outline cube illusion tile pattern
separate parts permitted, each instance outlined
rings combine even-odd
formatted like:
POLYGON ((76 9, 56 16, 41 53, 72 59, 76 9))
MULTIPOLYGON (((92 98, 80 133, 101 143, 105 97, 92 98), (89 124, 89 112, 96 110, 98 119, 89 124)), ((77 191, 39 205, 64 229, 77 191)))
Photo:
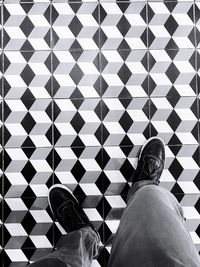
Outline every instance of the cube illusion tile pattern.
POLYGON ((148 27, 149 33, 148 44, 150 49, 172 49, 193 48, 195 45, 195 37, 194 32, 195 30, 194 17, 197 13, 197 11, 194 15, 194 6, 192 2, 187 2, 183 3, 183 2, 170 3, 170 2, 166 3, 158 2, 154 3, 149 3, 148 10, 148 23, 149 29, 148 27))
POLYGON ((3 5, 3 47, 7 50, 48 50, 50 46, 50 5, 47 3, 37 3, 33 5, 32 3, 28 3, 20 4, 11 3, 3 5))
POLYGON ((65 232, 52 216, 47 200, 48 190, 52 184, 60 183, 69 187, 78 199, 90 219, 101 235, 100 256, 93 262, 93 266, 106 266, 115 234, 123 211, 126 205, 126 197, 131 184, 131 179, 137 166, 138 154, 145 141, 152 136, 160 136, 166 142, 166 162, 160 184, 173 193, 183 207, 189 231, 196 247, 200 252, 200 168, 199 109, 200 29, 199 25, 200 5, 198 1, 148 1, 77 1, 26 1, 6 0, 1 3, 0 44, 0 189, 0 205, 1 209, 0 226, 1 235, 0 246, 0 262, 3 267, 21 267, 50 253, 65 232))
POLYGON ((3 78, 4 90, 3 95, 5 99, 26 99, 30 101, 31 98, 51 98, 51 52, 47 51, 27 51, 23 52, 17 51, 4 51, 3 56, 3 67, 4 74, 3 78))
POLYGON ((99 46, 99 24, 98 3, 54 3, 52 6, 52 36, 53 48, 56 50, 82 49, 85 50, 97 50, 99 46))

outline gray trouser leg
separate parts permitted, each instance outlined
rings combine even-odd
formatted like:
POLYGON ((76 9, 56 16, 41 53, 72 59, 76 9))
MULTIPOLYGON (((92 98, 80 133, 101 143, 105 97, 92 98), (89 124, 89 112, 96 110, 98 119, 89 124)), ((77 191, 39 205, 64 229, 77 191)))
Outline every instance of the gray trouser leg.
POLYGON ((32 267, 87 267, 91 266, 92 260, 98 253, 98 246, 99 240, 95 232, 91 228, 87 227, 80 230, 71 232, 64 236, 62 238, 58 249, 40 260, 35 262, 30 265, 32 267))
POLYGON ((122 216, 121 220, 113 245, 108 267, 184 267, 200 267, 200 258, 189 234, 186 228, 182 209, 180 205, 172 194, 160 186, 155 185, 152 181, 142 181, 136 183, 130 190, 129 195, 128 204, 122 216))

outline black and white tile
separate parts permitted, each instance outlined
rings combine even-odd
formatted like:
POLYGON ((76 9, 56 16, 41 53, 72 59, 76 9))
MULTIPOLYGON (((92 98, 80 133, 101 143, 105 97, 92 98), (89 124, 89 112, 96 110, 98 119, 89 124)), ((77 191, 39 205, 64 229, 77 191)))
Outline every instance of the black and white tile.
POLYGON ((32 50, 49 50, 50 46, 50 27, 51 29, 50 20, 50 3, 8 3, 10 4, 5 3, 3 6, 3 48, 6 50, 14 50, 18 51, 23 50, 27 51, 32 50))
POLYGON ((52 56, 53 76, 53 87, 52 85, 53 95, 54 98, 68 98, 72 99, 99 98, 101 93, 100 92, 100 54, 98 50, 86 50, 84 51, 54 51, 52 56))
POLYGON ((182 97, 178 100, 176 104, 174 102, 175 98, 158 98, 160 97, 154 98, 152 97, 150 101, 151 125, 151 132, 153 135, 157 135, 161 137, 167 145, 168 144, 174 145, 181 144, 198 144, 199 121, 198 118, 197 104, 196 98, 192 97, 182 97))
POLYGON ((27 100, 31 99, 50 98, 51 96, 51 51, 7 51, 5 50, 3 54, 3 70, 4 74, 3 78, 4 88, 4 95, 3 95, 5 99, 20 99, 27 100))
POLYGON ((68 3, 64 2, 58 3, 53 3, 52 8, 52 15, 51 19, 52 25, 52 41, 53 49, 58 50, 98 50, 99 46, 99 27, 98 2, 90 3, 72 2, 68 3))
POLYGON ((186 96, 196 96, 196 82, 197 60, 198 55, 194 49, 170 50, 156 50, 150 49, 149 52, 149 92, 150 96, 163 97, 169 96, 173 95, 173 97, 178 98, 186 96))
POLYGON ((101 102, 97 99, 86 99, 82 100, 64 99, 59 99, 54 102, 54 138, 54 144, 57 146, 84 146, 88 147, 93 146, 101 146, 101 122, 100 118, 101 106, 101 102))
POLYGON ((147 6, 145 2, 141 1, 142 2, 125 3, 127 4, 120 3, 108 2, 104 3, 102 2, 100 6, 100 44, 101 48, 106 50, 110 49, 114 50, 119 49, 143 49, 147 48, 147 6))
POLYGON ((148 47, 151 49, 187 49, 195 47, 195 35, 194 12, 194 2, 188 2, 164 2, 158 1, 160 2, 154 2, 148 3, 147 11, 148 13, 148 47))
POLYGON ((127 98, 148 97, 148 61, 147 63, 148 52, 145 50, 132 50, 128 49, 126 50, 121 49, 117 50, 102 50, 100 55, 101 73, 101 95, 104 97, 116 98, 118 97, 123 98, 127 98))
POLYGON ((4 146, 7 147, 50 147, 52 142, 52 104, 50 99, 32 99, 26 100, 25 105, 21 99, 14 99, 10 100, 4 100, 4 123, 3 127, 4 135, 4 146))

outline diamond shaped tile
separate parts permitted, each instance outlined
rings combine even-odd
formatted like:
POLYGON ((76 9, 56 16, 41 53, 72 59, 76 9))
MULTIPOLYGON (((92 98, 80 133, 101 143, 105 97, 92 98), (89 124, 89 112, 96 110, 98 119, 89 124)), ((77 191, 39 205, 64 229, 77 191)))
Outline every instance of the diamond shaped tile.
MULTIPOLYGON (((104 145, 131 145, 129 144, 139 145, 143 143, 146 139, 146 134, 149 133, 149 113, 148 98, 134 98, 129 101, 121 99, 109 98, 103 100, 105 105, 103 107, 108 109, 107 113, 103 120, 103 125, 107 133, 105 139, 103 136, 104 145), (126 137, 129 139, 130 143, 125 142, 126 137)), ((104 137, 104 131, 103 134, 104 137)))
POLYGON ((20 28, 27 38, 29 36, 32 31, 34 27, 34 25, 31 20, 30 20, 28 16, 26 16, 22 23, 21 22, 20 28))
POLYGON ((194 181, 199 175, 199 145, 184 145, 178 146, 174 145, 170 146, 166 146, 166 158, 165 169, 161 177, 161 185, 170 191, 175 194, 194 194, 198 193, 198 188, 194 182, 194 181))
POLYGON ((100 59, 101 67, 102 71, 101 86, 101 94, 105 97, 118 97, 123 98, 140 97, 144 97, 148 95, 148 90, 147 67, 147 54, 145 50, 123 50, 113 51, 102 51, 100 59))
MULTIPOLYGON (((101 163, 102 159, 101 155, 101 151, 99 147, 78 147, 80 148, 72 147, 56 147, 54 153, 54 157, 56 160, 55 171, 56 179, 58 179, 59 183, 65 184, 67 186, 73 191, 75 190, 78 185, 81 186, 81 184, 87 184, 87 182, 89 187, 91 183, 94 187, 94 184, 98 178, 101 173, 101 163)), ((86 187, 82 187, 82 191, 87 195, 86 191, 84 191, 88 189, 86 187)))
POLYGON ((51 230, 53 222, 49 210, 47 198, 34 199, 18 198, 5 198, 4 203, 4 207, 6 216, 4 223, 4 246, 6 254, 6 261, 11 262, 21 262, 25 264, 24 262, 31 261, 34 254, 39 253, 42 255, 40 251, 44 251, 47 255, 52 250, 53 244, 52 242, 53 238, 53 233, 51 230))
POLYGON ((179 50, 174 53, 170 52, 173 50, 150 50, 149 57, 149 69, 150 73, 149 80, 149 94, 152 96, 166 96, 169 92, 169 96, 170 95, 175 93, 181 96, 196 96, 196 55, 195 50, 191 49, 186 50, 179 50))
POLYGON ((6 99, 27 98, 25 99, 36 98, 50 98, 51 94, 51 56, 50 52, 44 51, 27 52, 11 51, 5 51, 4 54, 4 96, 6 99))
POLYGON ((161 137, 166 142, 164 143, 174 145, 181 144, 198 144, 198 132, 197 105, 196 98, 192 97, 182 97, 173 108, 171 104, 171 98, 151 98, 150 106, 151 120, 151 131, 152 135, 157 135, 161 137), (173 121, 173 119, 176 119, 176 125, 173 121))
POLYGON ((49 40, 50 32, 50 5, 47 3, 35 3, 33 6, 32 3, 24 3, 18 4, 14 3, 4 4, 3 13, 4 31, 3 33, 5 37, 3 41, 4 50, 48 50, 50 47, 50 38, 49 40))
POLYGON ((69 26, 68 26, 70 30, 73 34, 76 38, 77 37, 79 33, 83 27, 83 26, 79 20, 76 15, 75 15, 71 22, 70 22, 69 26))
POLYGON ((4 119, 4 133, 6 138, 4 141, 4 145, 7 147, 38 147, 51 146, 52 140, 52 116, 51 101, 47 99, 38 99, 33 102, 29 100, 23 100, 26 102, 19 100, 9 99, 11 100, 6 100, 4 104, 5 112, 7 111, 7 115, 4 119), (26 103, 28 103, 29 108, 26 107, 26 103))
POLYGON ((173 49, 190 48, 194 48, 195 44, 194 27, 194 22, 193 3, 189 2, 172 3, 170 2, 150 2, 147 7, 149 16, 148 17, 148 47, 151 49, 173 49))
POLYGON ((177 68, 173 62, 172 62, 166 71, 166 73, 165 73, 170 81, 173 83, 174 83, 180 74, 180 72, 177 68))
POLYGON ((75 84, 78 84, 82 78, 84 74, 80 68, 76 63, 75 65, 71 71, 69 75, 70 75, 71 78, 75 84))
POLYGON ((21 266, 28 263, 28 259, 20 249, 6 249, 2 251, 2 260, 5 265, 6 263, 6 266, 11 266, 16 265, 20 266, 21 264, 21 266))
POLYGON ((33 71, 32 70, 29 65, 26 65, 24 69, 22 70, 21 75, 20 75, 23 80, 27 86, 29 86, 34 77, 35 76, 33 71))
POLYGON ((78 99, 99 97, 100 93, 99 68, 99 53, 96 51, 86 51, 82 52, 72 51, 55 51, 53 59, 53 67, 54 71, 53 76, 53 94, 55 98, 71 98, 78 99))
POLYGON ((164 26, 167 30, 171 36, 172 36, 177 29, 179 25, 178 24, 172 15, 171 14, 165 23, 164 26))
POLYGON ((141 148, 140 145, 133 146, 122 146, 118 147, 114 146, 105 146, 104 149, 103 159, 105 163, 104 166, 104 178, 103 178, 106 183, 104 181, 104 194, 107 196, 117 196, 123 200, 125 200, 129 187, 130 189, 128 182, 132 180, 132 176, 136 167, 138 154, 141 148))
POLYGON ((84 49, 89 50, 93 50, 98 49, 99 45, 98 20, 98 14, 96 17, 96 13, 98 10, 97 3, 83 3, 54 3, 52 7, 53 25, 52 24, 53 36, 53 46, 55 50, 64 50, 68 49, 75 50, 79 49, 84 50, 84 49))
POLYGON ((96 110, 99 103, 99 99, 90 99, 80 100, 59 99, 54 101, 55 119, 55 130, 58 136, 54 136, 54 143, 58 146, 66 146, 75 145, 74 142, 76 142, 76 138, 79 138, 83 146, 100 146, 100 141, 96 136, 96 132, 100 126, 100 119, 99 115, 96 110))
POLYGON ((18 148, 7 148, 4 152, 4 168, 5 172, 4 183, 4 192, 5 197, 13 197, 17 198, 22 197, 46 197, 48 193, 48 189, 52 183, 52 170, 53 166, 51 148, 35 148, 37 149, 26 148, 22 149, 18 148))
POLYGON ((28 134, 29 134, 36 124, 35 120, 34 120, 30 114, 31 113, 27 113, 21 123, 22 126, 28 134))
POLYGON ((125 36, 129 30, 131 26, 131 25, 128 20, 127 20, 125 16, 122 16, 122 17, 118 23, 117 26, 118 29, 123 36, 125 36))
POLYGON ((147 40, 146 31, 147 24, 146 23, 146 4, 141 2, 129 3, 125 5, 120 4, 111 2, 112 3, 102 3, 100 10, 100 20, 101 24, 100 33, 100 40, 102 49, 116 49, 122 46, 122 44, 124 48, 125 44, 129 49, 145 49, 146 45, 147 45, 146 40, 147 40))
POLYGON ((198 224, 199 216, 199 194, 195 194, 191 195, 187 194, 188 195, 175 195, 183 208, 184 214, 186 221, 187 228, 189 231, 194 244, 199 251, 200 240, 199 242, 199 222, 198 224))
POLYGON ((121 79, 124 84, 126 84, 130 78, 132 73, 131 72, 127 66, 125 65, 127 64, 123 64, 121 68, 118 73, 119 78, 121 79))

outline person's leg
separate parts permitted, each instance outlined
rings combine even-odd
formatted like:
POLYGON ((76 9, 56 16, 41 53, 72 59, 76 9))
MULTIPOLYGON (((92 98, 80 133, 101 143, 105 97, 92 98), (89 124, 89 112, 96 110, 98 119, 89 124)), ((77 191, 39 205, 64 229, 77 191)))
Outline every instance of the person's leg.
POLYGON ((192 242, 190 235, 186 229, 182 209, 172 194, 160 186, 151 184, 149 185, 144 185, 133 194, 122 217, 112 249, 109 266, 122 267, 122 266, 141 267, 141 266, 148 267, 172 267, 199 267, 200 263, 199 256, 192 242))
POLYGON ((62 226, 67 232, 67 234, 63 236, 57 245, 57 249, 45 257, 35 262, 30 265, 32 267, 72 267, 88 267, 92 264, 92 259, 97 256, 98 252, 98 247, 100 240, 99 234, 97 232, 80 206, 77 200, 73 195, 69 189, 64 186, 60 185, 56 185, 51 187, 49 194, 49 201, 50 207, 55 217, 62 226))
POLYGON ((61 238, 60 243, 58 245, 58 249, 53 252, 40 260, 35 262, 30 265, 32 267, 64 267, 68 266, 72 267, 86 267, 90 266, 93 258, 97 256, 98 250, 98 244, 99 240, 95 232, 89 227, 84 228, 71 232, 61 238))
POLYGON ((186 228, 182 209, 178 202, 170 192, 159 186, 159 180, 164 164, 161 164, 164 159, 162 144, 158 142, 157 147, 155 152, 150 146, 156 144, 156 139, 149 141, 141 154, 133 185, 129 193, 127 206, 122 216, 118 230, 112 247, 111 254, 108 266, 111 267, 173 267, 200 267, 200 261, 199 256, 193 244, 190 236, 186 228), (150 159, 152 154, 155 159, 162 162, 157 165, 157 171, 154 163, 150 159))

